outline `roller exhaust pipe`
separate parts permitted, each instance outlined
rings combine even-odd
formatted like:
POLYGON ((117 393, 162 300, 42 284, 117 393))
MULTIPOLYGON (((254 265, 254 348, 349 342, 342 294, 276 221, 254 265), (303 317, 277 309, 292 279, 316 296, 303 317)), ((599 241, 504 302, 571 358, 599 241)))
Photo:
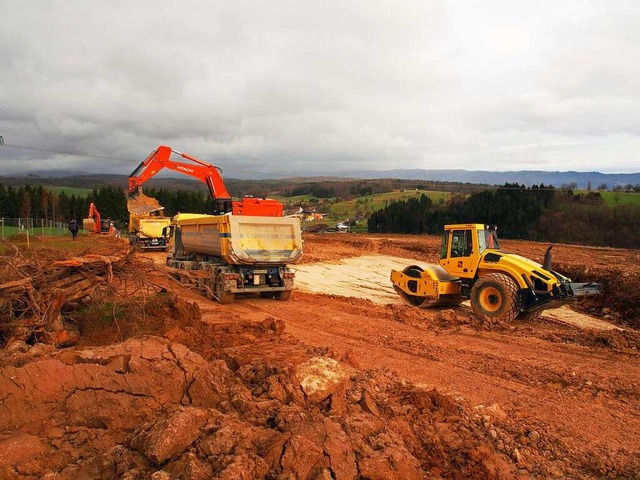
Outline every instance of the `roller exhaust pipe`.
POLYGON ((554 245, 550 245, 547 250, 544 257, 543 268, 548 271, 551 271, 552 261, 552 255, 551 251, 554 245))

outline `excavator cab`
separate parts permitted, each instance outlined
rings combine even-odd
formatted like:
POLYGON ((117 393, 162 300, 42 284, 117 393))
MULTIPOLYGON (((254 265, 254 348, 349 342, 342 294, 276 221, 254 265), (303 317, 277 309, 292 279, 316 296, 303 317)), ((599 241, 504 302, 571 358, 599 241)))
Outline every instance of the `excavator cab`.
POLYGON ((110 233, 110 231, 112 223, 110 219, 104 219, 100 221, 100 233, 102 234, 106 234, 110 233))

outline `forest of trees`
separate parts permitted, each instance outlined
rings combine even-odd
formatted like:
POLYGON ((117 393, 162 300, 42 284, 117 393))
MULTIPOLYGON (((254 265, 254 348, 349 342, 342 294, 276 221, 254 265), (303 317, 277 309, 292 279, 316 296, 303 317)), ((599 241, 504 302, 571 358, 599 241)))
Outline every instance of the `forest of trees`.
MULTIPOLYGON (((86 197, 68 195, 63 191, 59 193, 52 192, 41 186, 7 186, 0 184, 0 217, 13 218, 31 218, 56 221, 65 223, 74 218, 79 221, 87 217, 90 203, 94 202, 102 218, 109 218, 115 221, 117 228, 124 229, 128 223, 129 217, 126 204, 127 199, 125 189, 108 185, 95 189, 86 197)), ((161 205, 165 206, 165 214, 171 216, 180 210, 192 213, 209 213, 211 209, 211 201, 207 193, 202 191, 171 190, 163 189, 150 189, 144 193, 157 198, 161 205)))
POLYGON ((515 184, 506 184, 496 190, 488 190, 465 196, 457 196, 449 203, 436 206, 426 196, 395 202, 371 215, 368 222, 369 233, 440 234, 444 225, 459 223, 481 223, 498 225, 501 238, 524 239, 549 242, 632 248, 640 248, 640 207, 628 205, 608 206, 597 192, 576 195, 570 190, 560 190, 542 185, 528 188, 515 184))
MULTIPOLYGON (((425 195, 404 201, 393 202, 381 210, 372 213, 367 223, 370 233, 440 234, 444 225, 455 223, 482 223, 498 225, 501 238, 524 239, 548 242, 631 248, 640 248, 640 205, 607 205, 598 191, 575 195, 571 190, 542 185, 528 188, 517 184, 506 184, 496 190, 485 190, 465 195, 455 195, 451 201, 436 205, 425 195)), ((94 202, 102 217, 114 220, 118 229, 126 228, 128 221, 125 190, 121 187, 106 185, 95 189, 86 197, 52 192, 41 186, 7 186, 0 183, 0 218, 31 218, 67 222, 74 217, 79 221, 87 216, 90 202, 94 202)), ((179 212, 206 213, 211 212, 211 200, 207 191, 160 188, 150 188, 144 193, 157 199, 165 208, 165 215, 172 216, 179 212)), ((369 192, 370 185, 351 183, 349 194, 369 192)))

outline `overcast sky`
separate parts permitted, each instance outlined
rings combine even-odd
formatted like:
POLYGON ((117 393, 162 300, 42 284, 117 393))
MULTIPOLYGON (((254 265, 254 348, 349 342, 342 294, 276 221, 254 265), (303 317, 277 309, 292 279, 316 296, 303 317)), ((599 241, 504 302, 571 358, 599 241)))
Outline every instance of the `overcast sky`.
POLYGON ((428 169, 590 171, 625 173, 640 172, 640 3, 636 0, 452 0, 250 1, 2 0, 0 7, 0 133, 6 145, 0 147, 0 174, 53 168, 128 175, 156 146, 164 144, 222 167, 228 177, 262 174, 264 178, 368 169, 417 168, 428 169))

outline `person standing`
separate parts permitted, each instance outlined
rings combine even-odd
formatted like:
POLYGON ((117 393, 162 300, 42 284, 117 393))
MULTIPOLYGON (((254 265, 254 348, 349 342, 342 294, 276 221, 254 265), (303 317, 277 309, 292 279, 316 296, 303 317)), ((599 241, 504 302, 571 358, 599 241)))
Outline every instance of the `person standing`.
POLYGON ((72 219, 69 223, 69 224, 68 228, 72 235, 72 239, 75 240, 77 239, 78 229, 78 225, 75 219, 72 219))

